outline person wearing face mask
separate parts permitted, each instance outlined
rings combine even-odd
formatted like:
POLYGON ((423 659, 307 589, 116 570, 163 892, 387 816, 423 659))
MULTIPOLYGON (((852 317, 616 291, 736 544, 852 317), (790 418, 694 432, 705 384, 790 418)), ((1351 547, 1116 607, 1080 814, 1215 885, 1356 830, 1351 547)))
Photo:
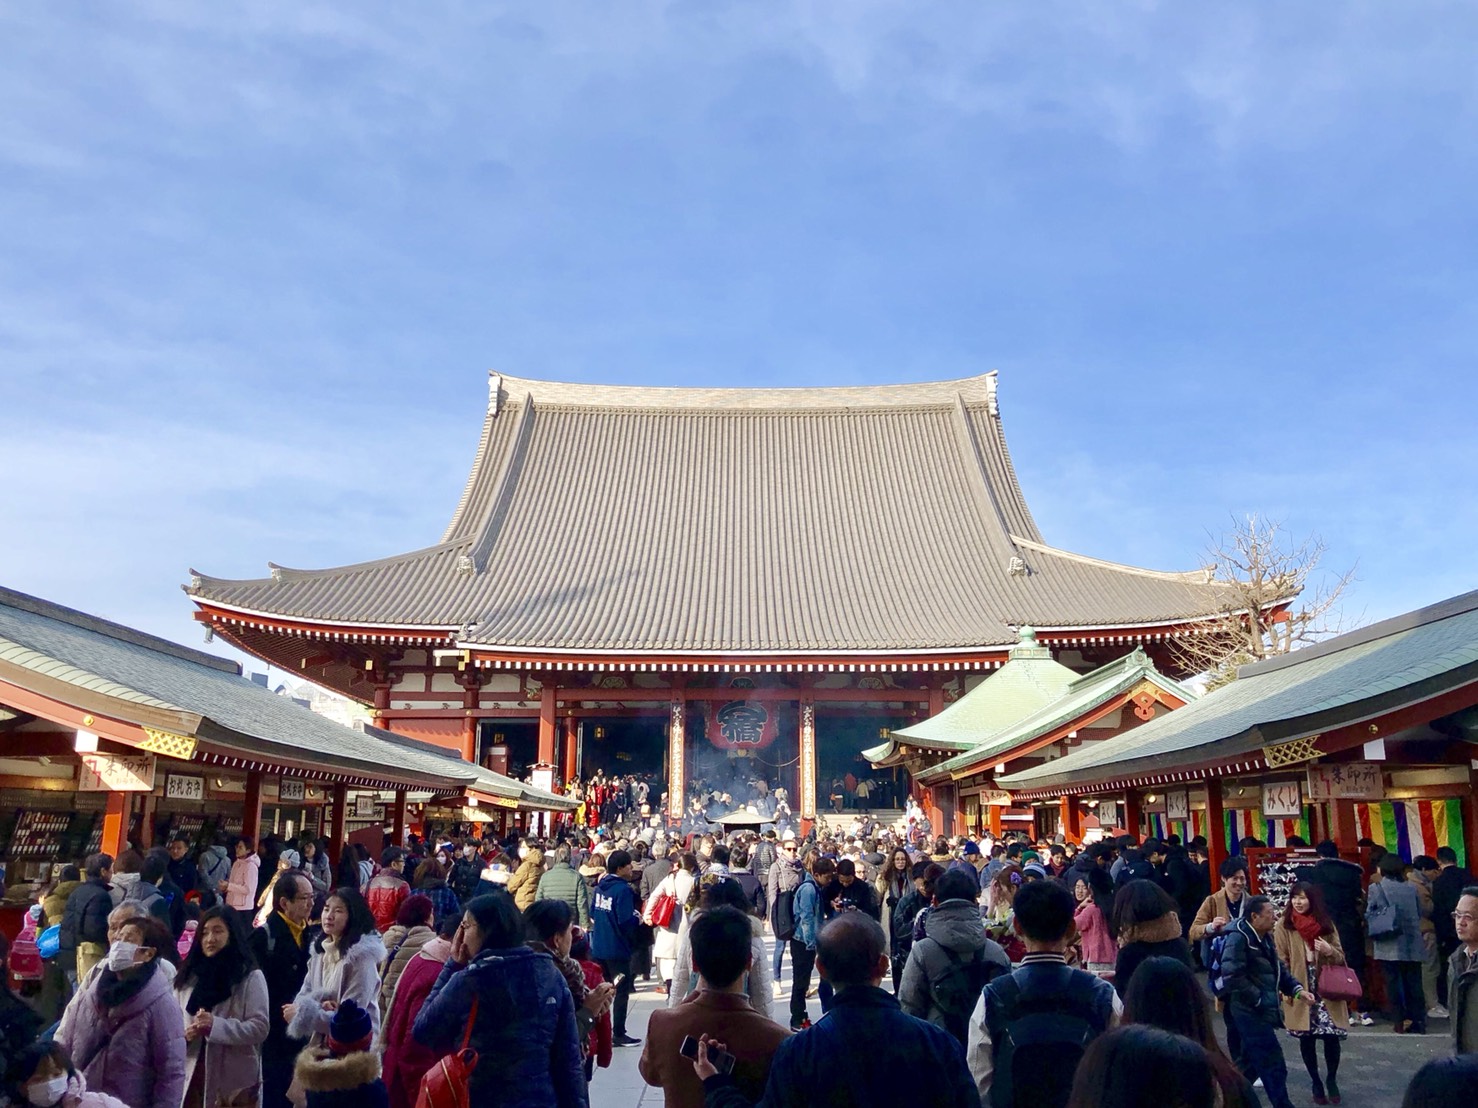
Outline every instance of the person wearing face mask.
POLYGON ((118 939, 110 946, 105 967, 67 1009, 57 1030, 56 1041, 66 1049, 90 1089, 114 1096, 133 1108, 179 1108, 185 1092, 185 1026, 168 977, 160 971, 160 960, 175 957, 175 941, 167 926, 153 918, 132 920, 120 927, 118 939))
POLYGON ((129 1108, 123 1102, 108 1094, 88 1089, 85 1078, 73 1065, 67 1050, 54 1041, 39 1041, 25 1048, 11 1063, 9 1070, 11 1104, 30 1105, 34 1108, 129 1108))
POLYGON ((448 883, 460 902, 468 901, 475 893, 483 868, 483 864, 475 843, 469 839, 462 844, 459 855, 453 865, 448 883))
POLYGON ((185 1023, 184 1034, 187 1046, 185 1108, 211 1108, 221 1102, 238 1103, 241 1093, 261 1087, 261 1046, 269 1032, 268 993, 265 977, 257 967, 238 917, 228 909, 217 907, 203 913, 194 941, 175 980, 174 992, 185 1023))

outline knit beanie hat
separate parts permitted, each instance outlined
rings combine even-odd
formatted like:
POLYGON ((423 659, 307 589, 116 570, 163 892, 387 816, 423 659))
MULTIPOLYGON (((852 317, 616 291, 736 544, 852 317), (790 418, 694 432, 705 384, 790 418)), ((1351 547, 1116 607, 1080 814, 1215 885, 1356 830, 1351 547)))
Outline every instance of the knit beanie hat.
POLYGON ((327 1047, 332 1055, 337 1056, 368 1050, 371 1044, 372 1027, 369 1015, 352 999, 345 999, 335 1012, 330 1024, 327 1039, 327 1047))

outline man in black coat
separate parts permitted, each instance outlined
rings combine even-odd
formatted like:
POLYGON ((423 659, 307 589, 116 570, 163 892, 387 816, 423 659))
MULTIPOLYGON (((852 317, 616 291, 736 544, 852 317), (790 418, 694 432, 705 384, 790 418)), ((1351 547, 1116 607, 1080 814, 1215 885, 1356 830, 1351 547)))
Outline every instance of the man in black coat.
POLYGON ((1439 847, 1434 854, 1440 871, 1432 883, 1433 918, 1439 953, 1439 1003, 1445 1007, 1448 1002, 1448 963, 1459 944, 1453 917, 1464 889, 1478 883, 1467 869, 1458 865, 1456 851, 1450 847, 1439 847))
POLYGON ((102 852, 88 856, 85 862, 85 882, 71 893, 67 900, 59 932, 59 959, 73 987, 82 976, 105 955, 108 941, 107 917, 114 907, 110 891, 110 885, 113 869, 113 857, 102 852))
POLYGON ((1272 1108, 1293 1108, 1287 1092, 1287 1067, 1276 1031, 1284 1025, 1280 993, 1312 1006, 1316 1002, 1279 959, 1270 935, 1278 919, 1270 899, 1264 896, 1250 896, 1244 916, 1227 929, 1222 965, 1225 988, 1224 1000, 1241 1033, 1244 1056, 1255 1072, 1246 1076, 1263 1080, 1272 1108))
POLYGON ((277 877, 271 892, 275 909, 264 926, 253 931, 251 938, 253 954, 266 980, 268 991, 269 1032, 262 1048, 262 1108, 290 1108, 287 1092, 292 1080, 294 1063, 304 1042, 289 1037, 282 1009, 294 1001, 306 975, 309 957, 307 927, 314 901, 313 886, 304 878, 290 871, 277 877))

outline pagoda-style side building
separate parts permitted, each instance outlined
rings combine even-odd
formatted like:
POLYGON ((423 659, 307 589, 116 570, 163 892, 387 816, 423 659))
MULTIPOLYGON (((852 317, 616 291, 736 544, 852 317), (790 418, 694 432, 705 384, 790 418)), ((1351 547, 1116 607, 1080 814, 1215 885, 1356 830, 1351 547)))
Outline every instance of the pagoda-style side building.
POLYGON ((1227 594, 1203 572, 1165 573, 1109 563, 1052 547, 1039 533, 1019 487, 1001 427, 995 373, 963 380, 874 387, 798 389, 671 389, 562 384, 492 375, 480 441, 466 487, 440 542, 388 558, 321 571, 271 567, 270 577, 236 582, 195 574, 187 589, 209 630, 261 659, 371 704, 380 726, 439 743, 496 770, 539 764, 556 778, 662 766, 674 811, 690 778, 722 780, 737 762, 792 792, 799 813, 811 816, 833 781, 872 773, 870 807, 897 807, 910 784, 903 769, 872 770, 860 754, 893 731, 933 716, 1002 664, 1026 624, 1062 667, 1084 673, 1139 647, 1163 669, 1173 669, 1166 646, 1224 608, 1227 594))

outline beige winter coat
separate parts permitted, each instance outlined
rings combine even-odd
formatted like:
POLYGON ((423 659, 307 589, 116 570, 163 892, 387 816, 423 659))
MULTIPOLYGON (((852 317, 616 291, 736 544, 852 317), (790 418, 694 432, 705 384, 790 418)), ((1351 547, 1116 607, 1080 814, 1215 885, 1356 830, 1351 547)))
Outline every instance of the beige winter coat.
MULTIPOLYGON (((1315 978, 1310 981, 1309 962, 1310 952, 1303 938, 1296 929, 1288 926, 1280 919, 1273 931, 1274 944, 1279 958, 1286 964, 1295 980, 1306 990, 1317 993, 1317 971, 1327 965, 1345 965, 1345 958, 1337 931, 1324 937, 1333 949, 1333 955, 1316 955, 1315 978)), ((1285 1027, 1288 1031, 1307 1032, 1310 1028, 1310 1010, 1307 1005, 1284 996, 1281 1000, 1285 1027)), ((1335 1025, 1343 1027, 1348 1020, 1348 1010, 1346 1002, 1321 997, 1335 1025)))

